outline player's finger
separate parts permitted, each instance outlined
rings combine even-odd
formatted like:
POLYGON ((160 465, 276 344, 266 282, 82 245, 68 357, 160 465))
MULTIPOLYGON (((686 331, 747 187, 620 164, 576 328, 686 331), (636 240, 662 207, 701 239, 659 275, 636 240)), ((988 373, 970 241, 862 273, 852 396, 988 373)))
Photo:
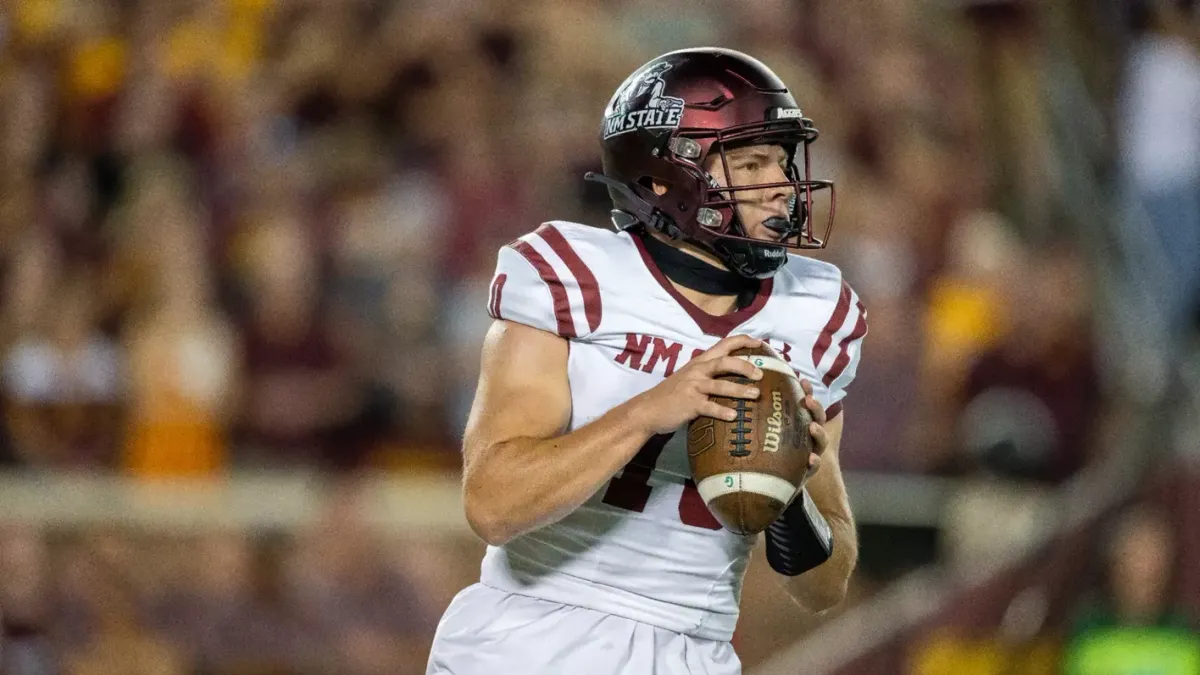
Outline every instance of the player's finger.
POLYGON ((700 415, 731 422, 737 419, 737 411, 732 408, 717 403, 710 400, 704 402, 700 407, 698 411, 700 415))
POLYGON ((722 339, 713 346, 697 357, 697 359, 706 360, 714 360, 728 355, 734 351, 744 348, 756 348, 762 346, 762 341, 756 338, 739 334, 722 339))
POLYGON ((815 454, 810 454, 808 465, 805 476, 805 481, 812 477, 820 468, 821 464, 821 457, 815 454))
POLYGON ((824 428, 815 422, 809 425, 809 432, 814 440, 814 448, 813 452, 817 454, 822 454, 828 446, 828 437, 824 428))
POLYGON ((811 383, 808 379, 802 378, 801 377, 800 382, 803 391, 806 396, 813 396, 813 387, 811 383))
POLYGON ((827 422, 827 418, 825 410, 815 398, 811 395, 807 395, 804 400, 804 405, 811 413, 815 422, 822 425, 827 422))
POLYGON ((711 396, 719 396, 723 397, 753 400, 757 399, 761 393, 757 387, 740 384, 724 380, 713 379, 702 383, 700 388, 702 392, 711 396))
POLYGON ((740 375, 752 380, 757 380, 761 379, 763 375, 762 370, 745 359, 729 356, 725 356, 717 360, 709 362, 709 375, 714 377, 719 375, 728 374, 740 375))

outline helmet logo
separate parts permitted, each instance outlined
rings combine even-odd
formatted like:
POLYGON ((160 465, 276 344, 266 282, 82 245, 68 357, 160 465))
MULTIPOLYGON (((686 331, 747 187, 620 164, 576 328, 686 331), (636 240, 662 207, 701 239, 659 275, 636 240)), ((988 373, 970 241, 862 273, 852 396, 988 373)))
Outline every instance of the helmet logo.
POLYGON ((674 129, 679 127, 685 104, 684 99, 665 95, 666 83, 662 76, 673 66, 669 62, 660 62, 641 73, 634 74, 621 86, 610 105, 611 112, 605 117, 602 137, 606 139, 640 129, 674 129))
POLYGON ((774 108, 769 111, 769 117, 771 120, 802 119, 804 116, 800 108, 774 108))

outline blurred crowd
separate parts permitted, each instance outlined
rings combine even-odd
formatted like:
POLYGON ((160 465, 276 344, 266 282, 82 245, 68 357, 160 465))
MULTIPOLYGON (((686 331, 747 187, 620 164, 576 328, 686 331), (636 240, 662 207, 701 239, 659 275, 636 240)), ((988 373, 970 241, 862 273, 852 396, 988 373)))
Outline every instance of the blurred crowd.
MULTIPOLYGON (((981 92, 981 63, 1008 63, 1022 44, 978 39, 1006 27, 916 0, 847 8, 829 0, 488 0, 12 0, 0 12, 0 466, 65 471, 109 471, 144 477, 215 476, 232 467, 406 470, 422 466, 456 467, 458 439, 475 387, 488 287, 498 247, 549 218, 607 226, 608 194, 581 179, 599 166, 597 137, 602 109, 616 86, 644 60, 682 46, 717 45, 745 50, 777 70, 822 134, 813 148, 814 177, 835 179, 841 197, 830 248, 817 255, 839 264, 868 307, 871 332, 851 395, 842 464, 846 469, 960 476, 1002 476, 1054 486, 1092 460, 1109 402, 1094 337, 1094 273, 1065 229, 1027 209, 1005 209, 997 185, 1023 181, 997 175, 994 112, 981 92)), ((430 572, 478 560, 471 546, 405 542, 375 550, 345 532, 256 539, 246 532, 159 539, 109 532, 65 536, 16 528, 0 540, 4 580, 21 579, 0 603, 10 630, 32 634, 28 673, 404 672, 404 635, 427 641, 448 595, 427 589, 471 580, 430 572), (215 664, 208 657, 223 654, 291 655, 257 671, 251 659, 215 664), (36 641, 45 638, 67 657, 52 668, 38 666, 36 641), (321 670, 323 655, 350 654, 357 670, 321 670), (133 664, 107 661, 125 653, 152 654, 133 664)))
POLYGON ((1153 308, 1147 318, 1163 323, 1166 336, 1165 350, 1176 356, 1182 350, 1172 345, 1200 329, 1200 110, 1200 20, 1194 0, 1147 0, 1129 3, 1130 34, 1127 58, 1113 113, 1120 125, 1118 156, 1126 237, 1124 245, 1133 264, 1141 271, 1138 279, 1153 308))
POLYGON ((814 149, 816 173, 838 181, 843 198, 827 258, 840 263, 870 308, 872 335, 854 397, 846 456, 850 468, 958 473, 987 465, 1057 482, 1080 467, 1098 400, 1067 400, 1066 391, 1093 391, 1086 270, 1065 241, 1026 241, 1006 216, 988 210, 991 167, 971 60, 960 58, 971 29, 943 16, 931 26, 918 3, 885 3, 868 12, 843 12, 827 2, 497 2, 28 0, 13 3, 4 20, 0 89, 4 162, 0 172, 0 346, 3 350, 4 455, 9 463, 37 467, 109 468, 149 475, 203 475, 237 465, 394 466, 429 457, 451 464, 476 377, 485 295, 497 247, 553 217, 607 226, 607 194, 581 181, 583 171, 598 168, 597 119, 613 88, 641 61, 681 45, 716 44, 745 48, 782 74, 822 133, 814 149), (1015 419, 996 420, 998 405, 1015 419))

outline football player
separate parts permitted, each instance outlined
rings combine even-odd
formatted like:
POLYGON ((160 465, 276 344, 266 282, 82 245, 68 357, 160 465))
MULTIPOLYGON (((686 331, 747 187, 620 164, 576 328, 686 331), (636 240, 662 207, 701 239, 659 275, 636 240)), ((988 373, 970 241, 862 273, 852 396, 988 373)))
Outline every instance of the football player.
POLYGON ((761 371, 731 352, 767 342, 802 379, 815 445, 808 482, 783 498, 790 505, 766 533, 768 560, 797 602, 818 613, 841 602, 858 553, 855 530, 837 459, 844 421, 841 402, 857 368, 867 320, 863 307, 836 267, 793 252, 823 246, 832 222, 833 185, 809 177, 809 148, 818 133, 779 78, 762 63, 737 51, 709 48, 668 52, 637 69, 612 96, 602 124, 603 174, 586 176, 606 184, 614 201, 613 230, 553 221, 501 248, 487 309, 494 320, 482 350, 482 372, 464 439, 464 504, 470 525, 488 544, 479 581, 456 596, 438 626, 427 672, 472 675, 738 673, 741 666, 732 646, 744 571, 756 539, 720 528, 690 477, 683 427, 700 415, 732 421, 736 413, 709 397, 757 398, 761 371), (809 222, 815 198, 831 203, 825 223, 809 222), (749 377, 750 385, 719 378, 722 374, 749 377))

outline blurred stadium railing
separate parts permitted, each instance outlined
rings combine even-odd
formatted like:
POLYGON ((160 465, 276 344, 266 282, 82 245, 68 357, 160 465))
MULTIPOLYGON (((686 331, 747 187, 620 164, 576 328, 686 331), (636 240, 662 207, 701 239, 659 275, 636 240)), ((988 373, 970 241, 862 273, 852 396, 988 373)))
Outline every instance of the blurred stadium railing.
MULTIPOLYGON (((237 471, 220 480, 149 480, 112 474, 0 471, 0 507, 5 522, 53 528, 69 528, 103 525, 169 532, 202 532, 210 530, 245 529, 252 531, 300 530, 316 522, 330 494, 329 477, 311 471, 237 471)), ((460 482, 456 475, 379 475, 358 477, 358 506, 370 527, 383 534, 439 533, 449 536, 472 535, 462 512, 460 482)), ((958 481, 928 477, 853 472, 846 476, 849 488, 856 496, 858 522, 866 526, 937 528, 944 504, 958 481)))
MULTIPOLYGON (((317 473, 273 470, 265 472, 239 472, 221 481, 146 480, 113 475, 45 473, 34 475, 10 472, 0 476, 0 508, 6 522, 55 529, 71 529, 98 526, 132 529, 147 533, 192 534, 228 530, 254 532, 300 532, 318 523, 334 490, 326 478, 317 473)), ((419 476, 365 476, 357 481, 355 502, 367 526, 380 534, 435 534, 447 536, 471 535, 462 511, 458 480, 450 476, 440 480, 419 476)))

